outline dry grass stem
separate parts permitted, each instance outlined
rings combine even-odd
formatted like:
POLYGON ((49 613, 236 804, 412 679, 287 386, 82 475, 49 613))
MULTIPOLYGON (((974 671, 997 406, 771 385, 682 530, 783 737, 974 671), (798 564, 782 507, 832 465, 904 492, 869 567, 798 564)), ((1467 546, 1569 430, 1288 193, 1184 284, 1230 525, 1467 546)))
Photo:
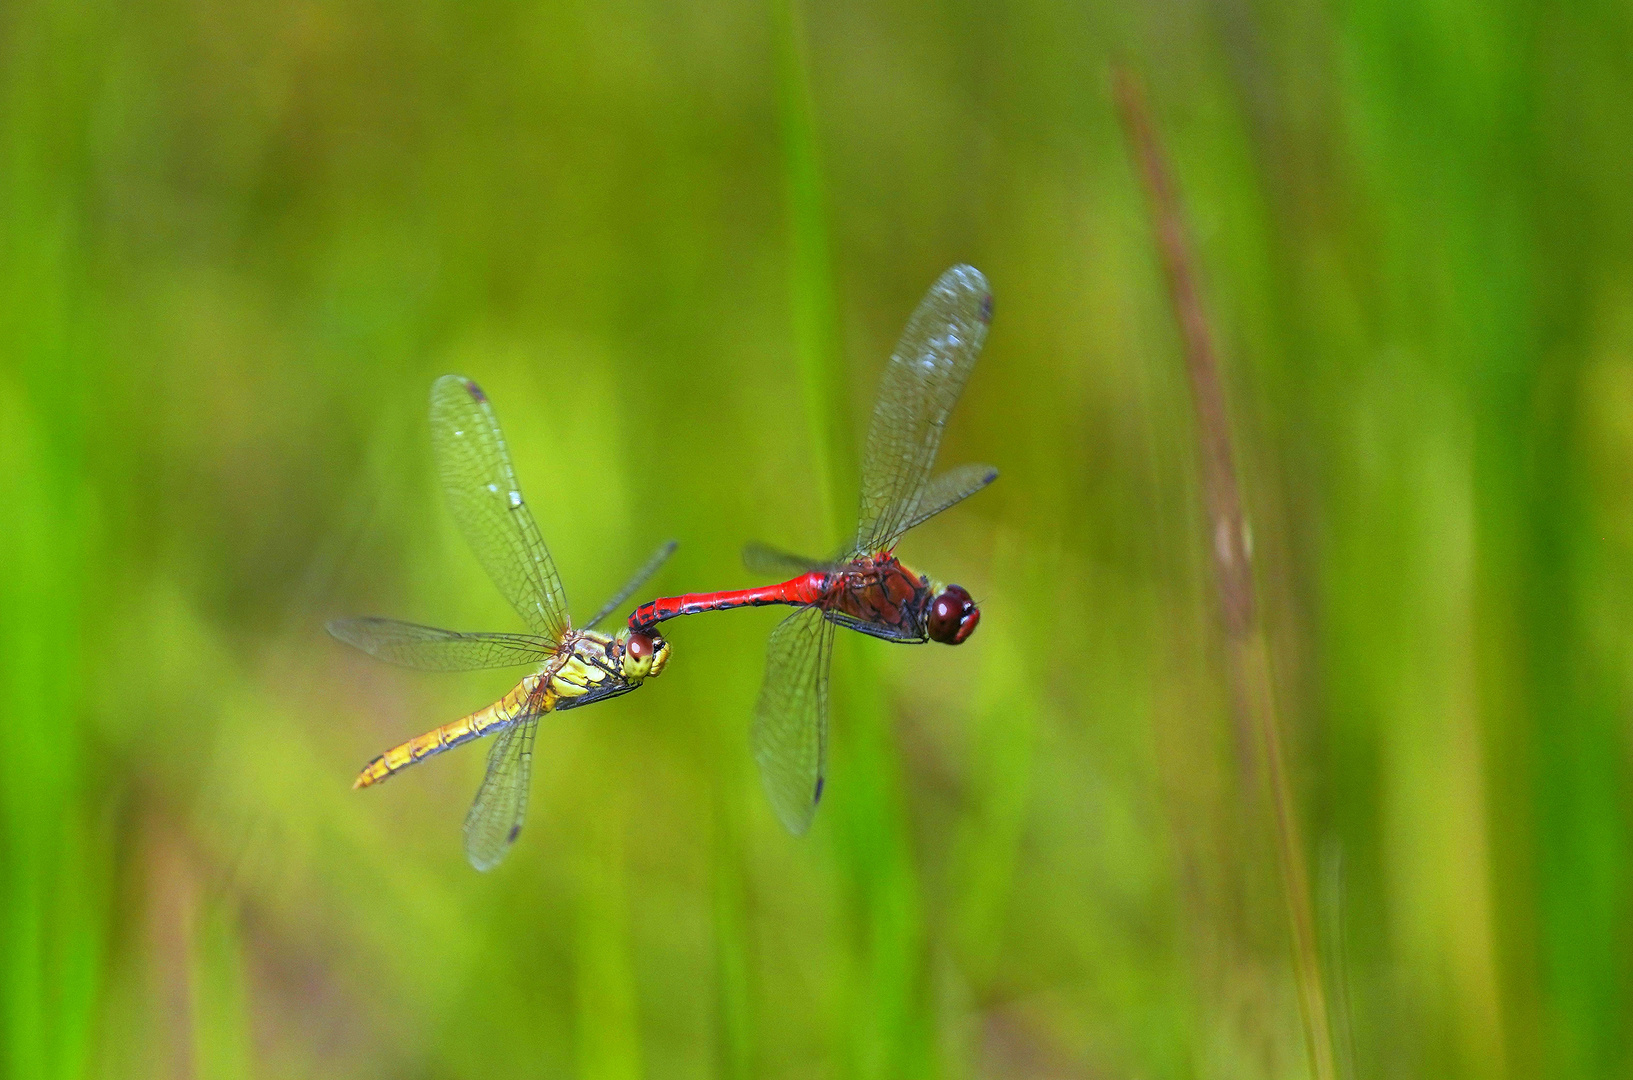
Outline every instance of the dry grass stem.
POLYGON ((1226 634, 1233 703, 1240 723, 1259 733, 1275 814, 1278 859, 1284 882, 1293 944, 1294 965, 1312 1071, 1319 1080, 1335 1078, 1330 1023, 1316 940, 1306 859, 1282 753, 1268 646, 1256 616, 1251 556, 1236 478, 1229 427, 1212 334, 1198 290, 1193 261, 1170 169, 1151 120, 1140 83, 1130 71, 1120 67, 1114 74, 1114 90, 1125 131, 1151 205, 1154 230, 1181 333, 1195 411, 1203 493, 1212 537, 1211 547, 1226 634))

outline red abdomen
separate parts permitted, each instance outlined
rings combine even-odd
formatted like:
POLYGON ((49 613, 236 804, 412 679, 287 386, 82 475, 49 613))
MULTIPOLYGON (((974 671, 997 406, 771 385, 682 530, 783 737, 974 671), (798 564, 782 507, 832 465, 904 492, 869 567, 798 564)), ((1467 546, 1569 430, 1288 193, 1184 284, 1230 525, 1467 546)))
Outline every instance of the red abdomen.
POLYGON ((629 616, 628 625, 635 632, 650 632, 658 623, 681 616, 748 606, 785 605, 803 606, 817 602, 823 596, 829 575, 819 571, 813 571, 781 583, 752 589, 705 593, 694 593, 656 599, 640 606, 629 616))

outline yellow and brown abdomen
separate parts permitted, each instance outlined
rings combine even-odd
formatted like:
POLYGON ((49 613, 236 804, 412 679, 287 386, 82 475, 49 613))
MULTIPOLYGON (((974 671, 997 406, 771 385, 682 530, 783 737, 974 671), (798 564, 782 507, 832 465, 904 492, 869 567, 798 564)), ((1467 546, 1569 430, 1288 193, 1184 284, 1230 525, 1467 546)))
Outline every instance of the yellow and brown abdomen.
POLYGON ((502 699, 480 710, 414 738, 384 753, 365 766, 354 782, 354 789, 379 783, 401 769, 461 744, 495 732, 515 722, 524 714, 550 711, 554 704, 555 694, 539 674, 526 677, 502 699))

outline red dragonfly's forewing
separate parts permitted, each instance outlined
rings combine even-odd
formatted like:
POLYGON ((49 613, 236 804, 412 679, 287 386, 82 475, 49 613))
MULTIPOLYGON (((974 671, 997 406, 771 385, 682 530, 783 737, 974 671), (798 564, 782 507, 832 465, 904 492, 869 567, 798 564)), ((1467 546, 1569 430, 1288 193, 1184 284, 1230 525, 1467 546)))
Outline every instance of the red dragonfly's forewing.
POLYGON ((455 521, 491 579, 534 632, 558 644, 570 627, 565 591, 539 529, 523 497, 497 419, 484 393, 472 380, 449 374, 437 380, 431 394, 431 420, 433 444, 440 480, 455 521))
POLYGON ((336 638, 378 659, 405 667, 431 671, 458 671, 540 664, 551 654, 553 647, 547 640, 533 635, 506 633, 463 633, 381 618, 370 617, 333 620, 327 624, 328 631, 336 638))
POLYGON ((537 713, 528 713, 498 734, 490 752, 484 780, 468 813, 463 827, 467 859, 478 871, 486 871, 498 865, 508 853, 520 832, 525 816, 529 791, 533 742, 538 720, 537 713))
POLYGON ((860 522, 852 555, 872 554, 892 549, 914 515, 938 450, 946 420, 964 387, 984 341, 991 315, 991 295, 984 277, 975 268, 960 265, 945 272, 915 310, 885 370, 867 441, 862 473, 860 522))
POLYGON ((782 823, 796 836, 807 832, 820 799, 825 775, 827 735, 827 687, 835 625, 824 618, 820 607, 802 608, 779 623, 770 637, 765 677, 757 703, 752 735, 754 752, 768 796, 782 823))

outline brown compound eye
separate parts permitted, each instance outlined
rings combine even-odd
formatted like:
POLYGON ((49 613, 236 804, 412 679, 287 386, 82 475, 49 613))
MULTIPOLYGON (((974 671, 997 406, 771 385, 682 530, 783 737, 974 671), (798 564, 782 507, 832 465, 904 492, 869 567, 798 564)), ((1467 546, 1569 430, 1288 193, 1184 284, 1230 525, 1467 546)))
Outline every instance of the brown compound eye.
POLYGON ((967 590, 955 584, 948 586, 934 598, 931 604, 927 624, 927 631, 930 639, 947 644, 958 644, 963 642, 974 629, 979 620, 980 613, 967 590))
POLYGON ((644 679, 653 673, 658 644, 653 635, 636 632, 627 635, 624 639, 624 652, 622 666, 622 673, 625 679, 636 682, 644 679))

